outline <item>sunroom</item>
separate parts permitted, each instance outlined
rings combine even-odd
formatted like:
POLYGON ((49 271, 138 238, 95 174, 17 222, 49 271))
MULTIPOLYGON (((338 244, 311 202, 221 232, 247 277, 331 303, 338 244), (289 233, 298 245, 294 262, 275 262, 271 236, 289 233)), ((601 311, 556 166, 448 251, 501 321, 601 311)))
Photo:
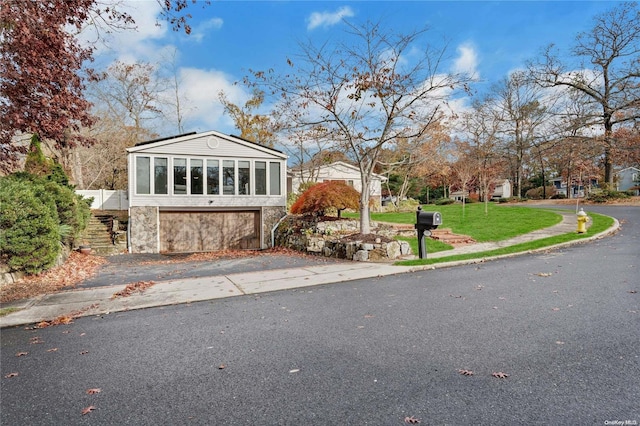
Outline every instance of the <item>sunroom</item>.
POLYGON ((236 137, 211 131, 203 133, 192 133, 144 142, 128 149, 129 173, 129 251, 138 253, 217 251, 229 249, 260 249, 269 247, 271 229, 286 212, 286 155, 279 151, 236 137))

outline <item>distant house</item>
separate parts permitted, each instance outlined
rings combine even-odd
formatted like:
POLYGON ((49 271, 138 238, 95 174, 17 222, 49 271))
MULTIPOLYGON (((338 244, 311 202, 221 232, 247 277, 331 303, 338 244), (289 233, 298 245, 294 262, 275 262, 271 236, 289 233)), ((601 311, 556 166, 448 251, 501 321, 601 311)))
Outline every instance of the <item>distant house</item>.
POLYGON ((203 133, 192 133, 144 142, 128 149, 129 187, 129 243, 131 252, 140 253, 212 251, 227 249, 259 249, 269 247, 271 229, 286 212, 286 168, 287 156, 281 152, 240 138, 211 131, 203 133))
POLYGON ((640 169, 633 167, 628 167, 621 170, 616 173, 617 177, 617 184, 616 189, 619 191, 624 191, 631 190, 635 191, 635 195, 640 195, 640 169))
POLYGON ((494 190, 491 198, 493 199, 506 198, 510 198, 512 195, 512 189, 511 182, 507 179, 504 179, 496 181, 494 190))
MULTIPOLYGON (((499 179, 494 182, 494 190, 491 196, 491 200, 496 200, 502 198, 508 198, 512 196, 511 184, 508 179, 499 179)), ((449 198, 462 202, 463 198, 469 198, 469 191, 457 190, 459 191, 452 191, 449 198)))
POLYGON ((598 187, 598 180, 594 177, 586 178, 581 181, 573 180, 570 186, 563 178, 558 178, 550 179, 550 183, 554 186, 557 194, 561 194, 569 198, 581 198, 585 196, 585 190, 589 190, 594 187, 598 187))
MULTIPOLYGON (((362 181, 359 167, 340 161, 313 168, 289 169, 289 191, 293 193, 298 193, 300 185, 307 182, 312 182, 341 181, 351 186, 359 192, 362 192, 362 181)), ((370 186, 370 195, 371 199, 379 208, 381 201, 382 187, 382 183, 386 181, 386 177, 373 173, 370 186)))

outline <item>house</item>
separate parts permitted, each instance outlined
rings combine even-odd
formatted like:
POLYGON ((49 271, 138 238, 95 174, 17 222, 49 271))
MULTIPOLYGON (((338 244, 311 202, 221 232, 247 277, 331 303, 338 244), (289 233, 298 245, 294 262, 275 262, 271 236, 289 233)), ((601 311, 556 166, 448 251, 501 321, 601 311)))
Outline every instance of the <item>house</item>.
MULTIPOLYGON (((496 200, 502 198, 508 198, 512 196, 511 183, 508 179, 499 179, 494 182, 494 190, 491 196, 491 200, 496 200)), ((457 190, 459 191, 452 191, 449 198, 453 199, 460 202, 462 201, 463 197, 468 198, 469 196, 469 191, 457 190)))
POLYGON ((633 167, 628 167, 621 170, 616 173, 617 178, 616 189, 619 191, 624 191, 631 190, 635 191, 635 195, 640 195, 640 169, 633 167))
MULTIPOLYGON (((362 192, 362 181, 359 167, 340 161, 311 168, 293 169, 289 170, 288 190, 293 193, 298 193, 300 185, 307 182, 312 182, 341 181, 351 186, 359 192, 362 192)), ((380 207, 382 190, 382 183, 386 181, 386 177, 374 173, 371 178, 370 189, 370 196, 376 207, 380 207)))
POLYGON ((495 188, 491 197, 492 199, 509 198, 512 196, 512 191, 511 182, 507 179, 502 179, 495 182, 495 188))
POLYGON ((191 133, 143 142, 128 149, 129 191, 129 251, 135 253, 214 251, 228 249, 260 249, 271 245, 271 229, 286 213, 286 168, 287 156, 281 152, 237 137, 225 135, 215 131, 191 133))
POLYGON ((592 188, 598 186, 598 182, 597 178, 593 177, 589 178, 585 178, 579 181, 575 179, 572 182, 569 189, 569 194, 568 191, 568 186, 566 180, 562 178, 558 177, 559 178, 550 179, 550 183, 554 186, 557 194, 561 194, 569 198, 580 198, 585 196, 585 188, 588 192, 592 188))

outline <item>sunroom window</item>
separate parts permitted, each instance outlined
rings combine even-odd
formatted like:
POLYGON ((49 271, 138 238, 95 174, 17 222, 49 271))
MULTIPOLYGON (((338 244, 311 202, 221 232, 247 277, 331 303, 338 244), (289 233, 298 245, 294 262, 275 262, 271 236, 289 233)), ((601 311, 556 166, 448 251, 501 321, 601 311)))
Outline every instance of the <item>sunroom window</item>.
POLYGON ((136 194, 150 194, 150 157, 136 157, 136 194))

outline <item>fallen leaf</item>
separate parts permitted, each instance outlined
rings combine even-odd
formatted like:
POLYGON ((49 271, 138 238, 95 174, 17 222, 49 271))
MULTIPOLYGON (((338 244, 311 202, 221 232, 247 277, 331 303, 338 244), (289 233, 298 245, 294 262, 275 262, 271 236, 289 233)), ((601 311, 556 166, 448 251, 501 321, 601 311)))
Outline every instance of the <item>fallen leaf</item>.
POLYGON ((58 351, 58 348, 50 348, 52 349, 48 349, 47 352, 54 352, 58 351))
POLYGON ((466 376, 470 376, 474 375, 474 372, 470 370, 462 369, 460 369, 458 370, 459 374, 466 376))
POLYGON ((80 282, 96 274, 100 266, 108 261, 102 256, 86 255, 73 251, 63 265, 52 268, 41 274, 29 275, 11 284, 3 285, 0 294, 0 302, 4 303, 11 301, 29 298, 42 294, 53 293, 65 287, 74 287, 80 282))
POLYGON ((553 310, 551 311, 558 311, 561 309, 557 307, 555 307, 551 309, 553 310))
POLYGON ((364 318, 370 319, 368 318, 374 318, 374 315, 364 315, 364 318))
POLYGON ((82 410, 82 415, 85 415, 91 412, 96 409, 94 406, 88 406, 82 410))
POLYGON ((416 424, 420 423, 420 419, 415 418, 414 416, 409 416, 411 417, 406 417, 404 418, 404 422, 408 424, 416 424))
POLYGON ((296 373, 300 371, 300 369, 293 369, 288 372, 290 373, 296 373))
POLYGON ((637 292, 637 290, 629 290, 628 293, 632 294, 636 294, 637 292))
POLYGON ((82 351, 79 353, 82 355, 88 354, 90 352, 86 350, 82 351))
POLYGON ((87 389, 86 393, 90 395, 93 395, 101 392, 101 389, 99 388, 90 388, 92 389, 87 389))
POLYGON ((139 282, 129 284, 122 290, 115 293, 111 296, 111 299, 114 299, 118 297, 128 297, 135 293, 142 293, 148 288, 156 284, 154 281, 137 281, 139 282))
POLYGON ((495 372, 491 374, 493 375, 491 376, 502 379, 508 378, 508 374, 507 374, 503 372, 495 372))
POLYGON ((540 273, 535 274, 541 277, 548 277, 554 275, 551 273, 544 273, 540 272, 540 273))
POLYGON ((24 356, 28 355, 28 352, 17 352, 15 356, 18 357, 24 356))
POLYGON ((30 344, 39 344, 43 343, 43 342, 39 336, 35 336, 31 338, 30 339, 30 344))
POLYGON ((10 373, 4 376, 6 378, 10 378, 18 376, 20 374, 17 372, 14 372, 10 373))
POLYGON ((218 366, 218 370, 219 369, 221 370, 226 368, 226 365, 225 364, 221 364, 218 366))
POLYGON ((556 341, 555 343, 559 345, 563 345, 566 343, 562 341, 556 341))

